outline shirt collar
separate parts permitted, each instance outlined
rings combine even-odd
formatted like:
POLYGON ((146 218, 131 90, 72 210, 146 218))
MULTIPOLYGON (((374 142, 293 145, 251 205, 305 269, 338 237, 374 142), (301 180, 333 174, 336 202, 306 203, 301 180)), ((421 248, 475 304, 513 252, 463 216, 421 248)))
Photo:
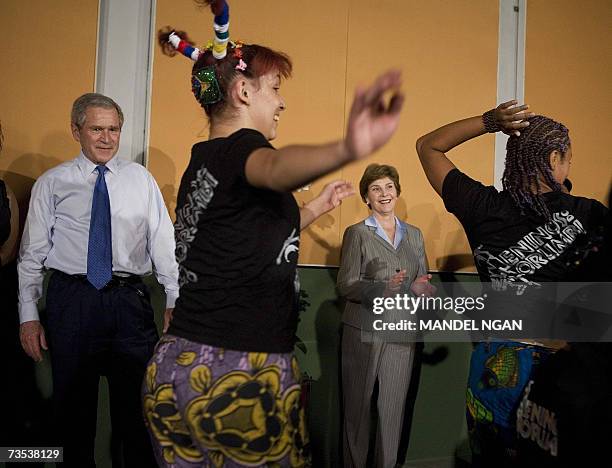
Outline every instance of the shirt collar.
MULTIPOLYGON (((97 165, 86 157, 82 151, 76 159, 76 163, 84 178, 86 178, 94 172, 97 165)), ((106 166, 111 173, 118 173, 120 168, 120 163, 119 158, 115 155, 110 161, 106 163, 106 166)))
POLYGON ((397 249, 401 241, 405 235, 406 229, 404 222, 403 224, 395 215, 394 217, 396 225, 396 233, 395 238, 393 244, 391 242, 383 228, 382 228, 373 214, 364 220, 365 225, 370 227, 375 228, 375 233, 384 240, 390 244, 392 244, 395 249, 397 249))

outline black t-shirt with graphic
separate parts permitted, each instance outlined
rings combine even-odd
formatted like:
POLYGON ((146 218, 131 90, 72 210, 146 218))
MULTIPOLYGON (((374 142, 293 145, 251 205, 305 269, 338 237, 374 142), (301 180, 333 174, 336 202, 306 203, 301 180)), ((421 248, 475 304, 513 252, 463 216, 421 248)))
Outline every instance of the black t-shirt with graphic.
POLYGON ((446 209, 457 217, 462 224, 473 252, 477 269, 481 280, 510 287, 535 283, 567 280, 572 260, 588 236, 602 228, 608 210, 604 205, 595 200, 559 192, 543 193, 544 201, 552 216, 550 222, 536 215, 522 214, 509 194, 505 191, 499 192, 492 186, 486 186, 472 179, 457 169, 453 169, 447 175, 443 184, 442 196, 446 209))
POLYGON ((235 350, 269 352, 289 352, 293 350, 297 320, 296 293, 297 285, 296 268, 299 245, 299 209, 293 195, 252 187, 245 178, 245 163, 252 152, 263 147, 273 148, 260 132, 243 128, 226 138, 218 138, 193 145, 190 163, 181 180, 176 211, 176 251, 180 274, 180 296, 176 304, 169 333, 194 341, 235 350))

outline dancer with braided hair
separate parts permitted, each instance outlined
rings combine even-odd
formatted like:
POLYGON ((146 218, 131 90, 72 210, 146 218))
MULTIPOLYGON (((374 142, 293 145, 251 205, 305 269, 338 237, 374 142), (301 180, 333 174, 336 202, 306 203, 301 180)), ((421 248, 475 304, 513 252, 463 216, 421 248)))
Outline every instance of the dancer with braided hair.
MULTIPOLYGON (((599 201, 570 195, 565 185, 572 157, 569 133, 566 127, 550 118, 533 114, 526 105, 519 106, 517 101, 509 101, 483 114, 448 124, 418 139, 416 146, 422 166, 431 185, 442 198, 447 210, 455 215, 463 225, 475 258, 476 266, 482 282, 491 282, 496 288, 521 294, 527 288, 540 283, 564 280, 573 268, 570 259, 575 244, 603 224, 607 210, 599 201), (445 154, 453 148, 488 132, 492 133, 501 131, 509 135, 503 181, 503 191, 499 192, 492 186, 485 186, 457 169, 445 154), (547 236, 537 235, 546 232, 547 236)), ((521 342, 482 342, 475 345, 472 355, 467 393, 467 419, 474 466, 516 466, 517 437, 515 423, 515 413, 523 390, 538 366, 562 344, 541 340, 521 340, 521 342)), ((525 313, 516 306, 515 314, 525 313)), ((553 450, 552 442, 547 449, 553 450)))
POLYGON ((349 116, 345 138, 323 146, 296 145, 274 150, 269 141, 275 138, 280 116, 286 106, 279 92, 282 79, 290 77, 292 66, 288 56, 260 45, 236 43, 229 39, 229 7, 225 1, 208 2, 215 16, 215 42, 200 51, 183 34, 167 30, 160 35, 164 48, 173 47, 195 61, 191 77, 192 91, 210 120, 210 140, 193 145, 191 159, 180 184, 176 214, 177 259, 180 267, 180 295, 167 334, 162 337, 149 364, 143 388, 144 411, 159 466, 309 466, 308 440, 300 394, 300 371, 293 352, 297 322, 297 293, 299 289, 296 272, 300 229, 339 203, 352 189, 342 182, 326 186, 321 195, 299 210, 291 191, 351 162, 368 156, 386 143, 397 129, 403 99, 396 89, 400 86, 400 73, 392 71, 380 76, 371 87, 357 91, 349 116), (382 96, 390 90, 393 95, 388 103, 382 96))

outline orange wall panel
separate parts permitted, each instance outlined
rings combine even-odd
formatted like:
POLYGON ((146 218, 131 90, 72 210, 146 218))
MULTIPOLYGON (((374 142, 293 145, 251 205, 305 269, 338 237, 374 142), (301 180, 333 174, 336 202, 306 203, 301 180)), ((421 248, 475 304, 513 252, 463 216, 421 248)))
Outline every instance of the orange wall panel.
POLYGON ((573 184, 573 194, 606 201, 612 181, 612 157, 610 153, 610 123, 612 119, 612 5, 609 0, 528 0, 525 71, 525 100, 534 112, 548 116, 566 125, 570 132, 573 159, 569 176, 573 184))
MULTIPOLYGON (((449 122, 480 113, 494 106, 496 98, 497 62, 498 4, 487 0, 469 1, 396 1, 372 2, 365 0, 353 0, 350 13, 347 77, 347 94, 351 95, 356 85, 367 82, 378 72, 390 66, 399 67, 403 72, 406 101, 399 130, 390 143, 372 158, 344 169, 341 176, 357 184, 366 166, 372 162, 391 164, 399 170, 402 189, 396 212, 400 218, 419 227, 423 233, 431 270, 473 270, 469 247, 461 226, 454 217, 446 212, 440 199, 427 182, 417 157, 415 143, 419 136, 449 122)), ((460 146, 449 155, 459 168, 484 183, 492 183, 494 156, 494 139, 489 135, 460 146)), ((358 196, 341 205, 341 230, 367 216, 367 208, 358 196)))
POLYGON ((0 101, 2 105, 0 113, 5 140, 5 145, 0 158, 0 175, 11 187, 22 203, 28 198, 30 189, 35 179, 46 170, 77 155, 80 149, 70 134, 70 110, 75 97, 94 90, 98 11, 98 0, 63 0, 59 2, 49 2, 41 0, 1 0, 0 5, 0 26, 5 38, 0 60, 0 101))

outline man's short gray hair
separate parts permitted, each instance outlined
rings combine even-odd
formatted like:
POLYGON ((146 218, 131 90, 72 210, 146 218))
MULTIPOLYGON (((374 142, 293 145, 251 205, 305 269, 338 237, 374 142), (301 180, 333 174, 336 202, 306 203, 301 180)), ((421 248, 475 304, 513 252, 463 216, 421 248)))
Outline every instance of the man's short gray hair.
POLYGON ((86 93, 79 97, 74 101, 71 113, 71 123, 74 124, 79 128, 81 128, 85 122, 87 109, 91 107, 97 107, 107 109, 116 109, 119 119, 120 127, 122 127, 124 120, 123 112, 118 104, 113 99, 98 93, 86 93))

